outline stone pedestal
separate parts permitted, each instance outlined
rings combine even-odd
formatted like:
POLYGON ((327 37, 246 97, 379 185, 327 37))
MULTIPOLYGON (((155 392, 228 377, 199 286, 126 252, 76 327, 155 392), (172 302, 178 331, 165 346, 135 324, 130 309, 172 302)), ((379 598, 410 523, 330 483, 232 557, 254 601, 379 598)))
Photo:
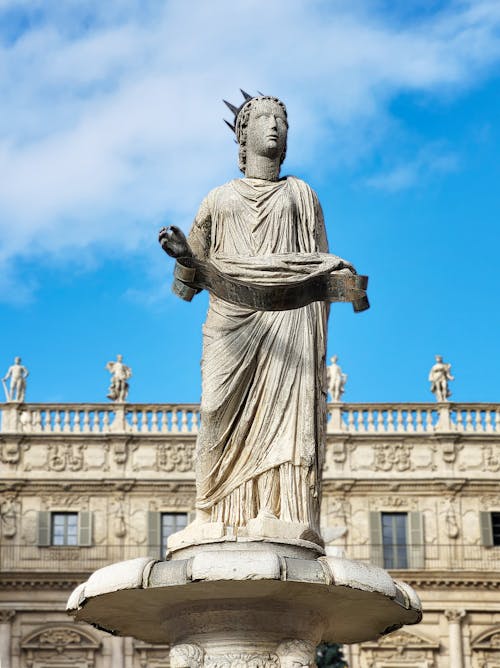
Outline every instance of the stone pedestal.
POLYGON ((179 550, 169 561, 156 561, 146 558, 117 563, 99 570, 73 592, 68 602, 68 610, 75 618, 118 635, 129 635, 150 643, 170 643, 172 650, 172 665, 209 665, 213 667, 241 661, 254 667, 289 664, 299 657, 302 665, 314 662, 314 648, 320 642, 356 643, 376 638, 402 626, 419 622, 421 618, 420 602, 412 589, 403 583, 394 581, 383 569, 339 557, 323 556, 301 544, 307 541, 282 542, 233 540, 179 550))

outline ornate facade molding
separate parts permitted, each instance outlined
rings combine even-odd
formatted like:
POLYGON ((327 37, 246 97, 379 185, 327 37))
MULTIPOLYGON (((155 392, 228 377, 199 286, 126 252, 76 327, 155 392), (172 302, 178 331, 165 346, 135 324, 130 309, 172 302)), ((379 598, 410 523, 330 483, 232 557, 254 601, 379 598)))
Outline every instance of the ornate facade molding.
POLYGON ((401 472, 413 469, 411 460, 412 446, 402 443, 386 443, 382 444, 376 444, 373 446, 374 454, 374 470, 379 471, 396 471, 401 472))
POLYGON ((12 622, 16 615, 16 611, 12 610, 0 609, 0 624, 8 624, 12 622))
POLYGON ((20 642, 20 646, 23 651, 34 650, 54 650, 59 654, 68 652, 75 649, 97 651, 101 645, 100 641, 87 632, 82 630, 74 625, 66 624, 55 624, 53 625, 45 625, 41 628, 31 633, 20 642))

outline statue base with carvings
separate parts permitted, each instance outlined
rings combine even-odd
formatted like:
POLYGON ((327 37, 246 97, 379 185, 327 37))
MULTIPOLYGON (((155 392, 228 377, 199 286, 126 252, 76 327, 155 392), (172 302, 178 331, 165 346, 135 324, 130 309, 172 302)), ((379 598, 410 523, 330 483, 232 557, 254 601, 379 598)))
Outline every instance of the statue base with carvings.
POLYGON ((413 589, 404 583, 393 580, 383 569, 339 556, 325 556, 322 548, 306 540, 297 539, 261 540, 226 537, 218 541, 179 546, 165 561, 142 558, 117 563, 98 570, 70 596, 67 608, 77 621, 85 621, 100 629, 117 635, 130 636, 151 643, 170 643, 172 668, 208 666, 250 665, 254 668, 273 666, 314 665, 314 648, 321 642, 355 643, 375 639, 407 624, 417 624, 422 618, 420 601, 413 589))

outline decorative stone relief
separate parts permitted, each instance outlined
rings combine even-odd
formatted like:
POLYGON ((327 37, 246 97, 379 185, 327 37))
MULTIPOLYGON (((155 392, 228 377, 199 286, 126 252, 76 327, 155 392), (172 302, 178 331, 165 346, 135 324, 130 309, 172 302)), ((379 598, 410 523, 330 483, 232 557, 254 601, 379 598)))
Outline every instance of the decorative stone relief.
POLYGON ((83 454, 84 444, 71 444, 53 444, 48 446, 48 469, 54 471, 59 472, 67 470, 74 472, 82 470, 84 462, 83 454))
MULTIPOLYGON (((200 668, 205 665, 208 665, 206 661, 204 663, 204 650, 198 645, 193 643, 189 644, 185 643, 172 646, 170 650, 170 664, 171 668, 200 668)), ((216 664, 212 664, 215 668, 216 664)))
POLYGON ((462 609, 448 609, 443 612, 448 622, 455 623, 459 623, 465 616, 466 612, 462 609))
POLYGON ((96 640, 89 634, 68 625, 59 625, 51 628, 46 627, 31 634, 21 641, 21 648, 25 657, 23 663, 29 668, 34 666, 47 665, 56 666, 60 664, 66 666, 70 664, 76 668, 89 668, 94 665, 94 653, 100 649, 100 642, 96 640))
POLYGON ((307 666, 312 667, 316 665, 316 650, 314 645, 310 642, 298 639, 283 640, 278 646, 276 652, 279 662, 280 668, 295 668, 299 666, 303 667, 307 666))
POLYGON ((15 441, 11 440, 7 441, 4 439, 0 439, 0 462, 6 464, 10 464, 14 465, 19 463, 21 459, 21 455, 23 451, 28 449, 29 445, 24 442, 24 437, 15 441))
POLYGON ((417 501, 413 498, 409 498, 402 496, 391 495, 393 496, 386 496, 378 497, 378 506, 382 509, 394 509, 417 510, 418 506, 417 501))
POLYGON ((14 610, 0 610, 0 624, 6 624, 12 622, 16 615, 16 611, 14 610))
POLYGON ((42 508, 49 510, 61 508, 75 508, 79 510, 89 510, 89 495, 79 495, 68 493, 55 493, 51 494, 42 495, 41 500, 42 508))
POLYGON ((337 440, 332 442, 329 449, 331 450, 331 455, 333 462, 338 463, 343 463, 346 459, 347 455, 345 441, 341 440, 337 440))
POLYGON ((445 501, 445 508, 444 512, 445 516, 446 531, 448 538, 453 539, 457 539, 460 533, 457 516, 455 509, 455 503, 452 497, 445 501))
POLYGON ((496 627, 483 632, 471 642, 472 656, 472 664, 473 668, 497 668, 500 664, 500 627, 496 627))
POLYGON ((190 509, 194 507, 195 497, 194 491, 190 493, 175 492, 173 489, 171 494, 162 494, 150 502, 149 509, 152 510, 159 511, 166 508, 177 508, 190 509))
POLYGON ((114 532, 115 537, 119 538, 123 538, 127 533, 127 525, 125 517, 125 493, 121 493, 115 496, 112 512, 114 532))
POLYGON ((370 642, 361 644, 362 656, 368 660, 366 665, 372 666, 385 665, 385 662, 404 661, 405 665, 424 665, 428 668, 432 668, 436 665, 436 661, 435 657, 440 648, 439 642, 425 638, 423 636, 410 633, 404 630, 399 630, 381 638, 375 643, 370 642), (422 663, 416 664, 417 660, 422 663))
POLYGON ((459 451, 463 448, 463 444, 458 442, 454 440, 440 440, 440 449, 443 461, 450 464, 455 462, 459 451))
POLYGON ((485 470, 496 473, 500 471, 500 448, 497 446, 483 445, 483 458, 484 466, 485 470))
POLYGON ((126 439, 128 440, 114 441, 112 445, 112 455, 114 463, 118 465, 125 465, 128 459, 130 451, 134 451, 138 448, 138 444, 134 443, 132 439, 126 439))
POLYGON ((327 525, 338 524, 345 525, 347 522, 347 517, 350 513, 350 504, 345 498, 339 497, 330 497, 325 500, 325 512, 327 519, 327 525))
POLYGON ((20 514, 20 504, 16 499, 18 493, 11 493, 0 496, 0 518, 1 534, 3 538, 10 539, 16 535, 18 518, 20 514))
POLYGON ((137 640, 133 640, 135 654, 136 653, 138 656, 138 661, 140 668, 172 668, 169 659, 169 646, 165 644, 153 645, 137 640))
POLYGON ((482 510, 490 511, 496 509, 500 509, 500 494, 495 495, 489 495, 481 496, 479 500, 480 502, 480 506, 482 510))
POLYGON ((84 465, 84 450, 88 447, 84 444, 58 443, 48 444, 45 460, 41 464, 27 463, 25 467, 25 471, 40 470, 44 470, 58 472, 70 471, 71 472, 76 472, 87 469, 84 465))
POLYGON ((374 445, 374 469, 377 471, 390 471, 395 470, 400 472, 412 469, 411 458, 412 446, 400 443, 391 443, 387 444, 378 444, 374 445))
POLYGON ((156 450, 156 457, 155 470, 166 472, 187 472, 193 470, 193 457, 195 446, 194 441, 187 442, 185 441, 171 441, 173 442, 159 444, 156 450))
MULTIPOLYGON (((280 665, 276 656, 270 653, 229 653, 225 655, 208 656, 203 664, 205 668, 276 668, 280 665)), ((188 668, 197 668, 195 665, 188 668)), ((181 666, 176 667, 181 668, 181 666)))

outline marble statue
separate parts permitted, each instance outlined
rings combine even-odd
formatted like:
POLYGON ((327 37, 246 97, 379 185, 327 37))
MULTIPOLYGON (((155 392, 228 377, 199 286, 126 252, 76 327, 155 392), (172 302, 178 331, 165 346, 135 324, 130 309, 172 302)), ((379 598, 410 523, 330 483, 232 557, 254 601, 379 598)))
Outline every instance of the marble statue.
POLYGON ((300 178, 279 176, 286 149, 288 125, 286 108, 278 98, 246 95, 243 105, 232 108, 243 176, 215 189, 203 200, 188 238, 175 226, 160 230, 160 244, 175 259, 174 292, 188 302, 203 288, 211 294, 203 336, 201 419, 196 448, 196 518, 188 527, 169 536, 165 561, 148 555, 111 564, 96 571, 72 592, 66 610, 76 618, 119 636, 131 636, 143 642, 169 644, 171 668, 313 668, 317 643, 374 641, 392 630, 421 621, 421 604, 413 590, 378 567, 347 559, 340 549, 330 557, 319 534, 320 485, 324 452, 326 417, 326 326, 330 301, 351 301, 356 312, 369 308, 366 296, 367 277, 357 275, 349 263, 328 253, 323 217, 316 194, 300 178))
POLYGON ((28 369, 22 365, 20 357, 16 357, 13 365, 10 366, 2 381, 7 401, 18 402, 24 402, 26 389, 26 380, 29 375, 28 369), (10 379, 10 388, 6 386, 6 381, 10 379))
POLYGON ((337 402, 341 401, 341 397, 345 390, 345 386, 347 379, 347 374, 342 373, 342 368, 337 364, 338 356, 334 355, 331 359, 331 363, 327 368, 328 390, 332 401, 337 402))
MULTIPOLYGON (((319 535, 320 482, 323 458, 326 404, 326 333, 329 304, 321 297, 305 299, 302 292, 294 303, 286 289, 299 290, 306 279, 339 274, 360 279, 350 263, 329 253, 322 210, 316 194, 304 181, 292 176, 280 177, 280 168, 286 154, 288 125, 286 106, 276 97, 245 95, 244 102, 239 108, 226 102, 235 115, 234 130, 239 146, 239 166, 244 176, 212 190, 202 202, 187 240, 177 227, 162 228, 159 239, 164 251, 176 258, 183 256, 208 261, 222 283, 229 282, 228 300, 241 288, 245 296, 239 304, 222 299, 211 291, 209 310, 203 330, 201 425, 197 443, 196 472, 196 523, 218 523, 266 535, 266 519, 278 530, 307 527, 319 535), (272 296, 280 294, 281 305, 272 296), (284 311, 283 303, 292 306, 284 311)), ((188 301, 198 290, 176 282, 173 290, 188 301)))
POLYGON ((446 402, 451 395, 448 382, 455 379, 451 374, 451 364, 443 362, 442 356, 436 354, 435 358, 436 362, 431 369, 429 375, 429 380, 431 383, 431 392, 435 395, 437 402, 446 402))
POLYGON ((129 389, 129 385, 128 381, 132 375, 132 371, 131 368, 123 363, 123 356, 118 353, 116 361, 111 361, 107 363, 105 368, 111 373, 111 379, 107 397, 111 400, 117 402, 125 402, 127 399, 129 389))

